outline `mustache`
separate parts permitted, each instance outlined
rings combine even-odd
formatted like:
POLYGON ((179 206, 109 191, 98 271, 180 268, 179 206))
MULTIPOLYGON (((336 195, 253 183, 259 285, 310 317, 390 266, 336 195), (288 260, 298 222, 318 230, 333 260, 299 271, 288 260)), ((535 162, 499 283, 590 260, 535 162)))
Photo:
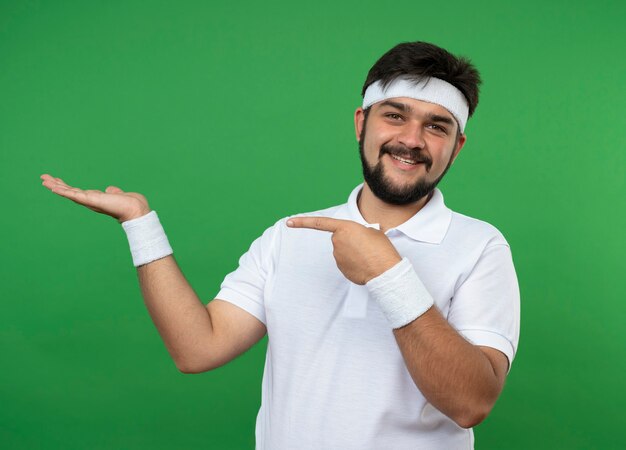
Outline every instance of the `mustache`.
POLYGON ((381 146, 379 153, 379 158, 381 158, 385 153, 402 158, 406 159, 410 159, 415 161, 419 163, 424 163, 427 170, 429 170, 432 165, 432 159, 424 152, 420 150, 414 150, 406 148, 407 147, 396 146, 388 144, 385 144, 381 146))

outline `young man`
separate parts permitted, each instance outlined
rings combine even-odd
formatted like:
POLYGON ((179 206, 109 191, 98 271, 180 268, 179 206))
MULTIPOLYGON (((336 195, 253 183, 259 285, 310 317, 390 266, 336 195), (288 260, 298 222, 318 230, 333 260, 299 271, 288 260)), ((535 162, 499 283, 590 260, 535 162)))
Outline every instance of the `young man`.
POLYGON ((517 347, 519 332, 519 291, 509 246, 499 231, 487 223, 452 212, 445 205, 438 184, 466 142, 465 125, 478 103, 479 72, 467 61, 433 45, 417 42, 398 45, 388 52, 371 68, 363 89, 364 102, 355 112, 355 126, 365 181, 353 190, 346 204, 278 221, 255 240, 235 271, 227 275, 215 300, 204 307, 179 269, 158 218, 143 196, 110 186, 105 192, 80 190, 44 174, 44 186, 96 211, 115 216, 126 230, 146 305, 178 368, 191 374, 219 367, 251 347, 267 333, 269 338, 256 432, 258 449, 465 449, 474 447, 472 428, 487 416, 501 392, 517 347))

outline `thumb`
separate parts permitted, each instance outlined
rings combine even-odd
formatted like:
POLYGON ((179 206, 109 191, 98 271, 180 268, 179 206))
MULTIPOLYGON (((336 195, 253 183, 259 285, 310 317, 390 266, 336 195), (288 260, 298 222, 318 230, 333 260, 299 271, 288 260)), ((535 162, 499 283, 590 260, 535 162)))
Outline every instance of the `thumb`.
POLYGON ((119 194, 125 192, 119 188, 115 186, 108 186, 105 190, 106 193, 115 194, 119 194))

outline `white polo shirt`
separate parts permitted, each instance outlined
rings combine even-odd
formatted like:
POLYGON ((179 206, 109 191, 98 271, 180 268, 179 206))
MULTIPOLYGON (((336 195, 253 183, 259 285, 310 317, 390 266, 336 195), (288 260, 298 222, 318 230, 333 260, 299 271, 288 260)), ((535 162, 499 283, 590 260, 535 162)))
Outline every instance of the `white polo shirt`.
MULTIPOLYGON (((407 369, 390 326, 377 304, 368 297, 367 287, 354 284, 345 278, 335 264, 330 232, 288 228, 285 217, 265 231, 241 258, 238 269, 226 276, 216 297, 241 307, 264 323, 268 332, 268 344, 262 386, 262 401, 256 424, 256 449, 261 450, 467 449, 473 447, 473 431, 460 427, 430 404, 416 387, 407 369)), ((414 217, 385 233, 401 255, 407 257, 447 321, 472 343, 501 350, 512 363, 518 343, 520 310, 518 285, 509 246, 500 232, 487 223, 453 212, 445 206, 442 193, 437 188, 432 198, 414 217)), ((352 220, 367 226, 357 207, 357 197, 363 184, 353 190, 346 204, 302 215, 331 217, 352 220)))

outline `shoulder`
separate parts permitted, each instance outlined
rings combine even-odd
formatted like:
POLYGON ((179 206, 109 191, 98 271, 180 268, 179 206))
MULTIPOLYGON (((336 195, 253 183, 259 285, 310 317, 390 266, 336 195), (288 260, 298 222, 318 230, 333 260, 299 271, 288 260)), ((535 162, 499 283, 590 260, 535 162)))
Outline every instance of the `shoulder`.
MULTIPOLYGON (((270 245, 274 245, 286 236, 292 235, 294 231, 299 231, 289 227, 286 224, 289 219, 295 217, 329 217, 333 218, 340 214, 345 205, 338 205, 323 209, 312 211, 293 214, 280 218, 272 225, 265 229, 264 234, 258 239, 261 239, 270 245)), ((301 232, 307 230, 298 230, 301 232)))
POLYGON ((486 246, 499 245, 503 245, 510 246, 501 231, 491 223, 456 212, 452 211, 451 221, 449 233, 451 238, 472 241, 476 243, 482 243, 486 246))

